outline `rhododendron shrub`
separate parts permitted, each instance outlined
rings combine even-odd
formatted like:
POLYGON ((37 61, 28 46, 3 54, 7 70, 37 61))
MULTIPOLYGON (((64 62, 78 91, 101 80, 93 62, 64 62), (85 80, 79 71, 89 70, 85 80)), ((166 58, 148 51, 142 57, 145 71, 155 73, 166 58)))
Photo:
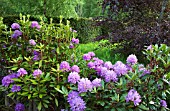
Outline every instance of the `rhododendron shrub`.
MULTIPOLYGON (((69 67, 69 64, 67 64, 66 60, 69 61, 70 56, 73 51, 74 50, 69 48, 69 44, 72 42, 75 48, 80 41, 76 38, 76 32, 70 31, 69 20, 66 25, 62 23, 62 17, 60 17, 60 21, 58 24, 54 24, 50 18, 50 23, 44 22, 42 17, 40 22, 36 21, 30 21, 29 18, 31 16, 23 16, 21 15, 19 20, 12 24, 11 23, 11 27, 3 29, 3 34, 0 35, 1 39, 0 44, 0 53, 1 51, 0 61, 4 67, 8 70, 9 73, 5 73, 3 78, 1 79, 2 84, 1 88, 4 92, 9 98, 5 100, 7 102, 4 102, 7 107, 12 107, 17 111, 26 109, 30 111, 32 110, 53 109, 57 110, 58 106, 58 101, 63 98, 59 92, 55 89, 60 89, 65 82, 68 75, 67 76, 66 72, 71 71, 70 70, 79 72, 78 66, 69 67), (59 65, 64 60, 63 65, 59 66, 59 65), (12 99, 14 101, 7 101, 12 99), (60 73, 64 71, 65 73, 60 73)), ((74 83, 73 78, 70 80, 74 83)))
MULTIPOLYGON (((170 62, 169 60, 170 48, 163 44, 160 47, 152 45, 147 48, 144 52, 150 63, 145 66, 139 63, 137 57, 133 54, 129 55, 125 64, 120 61, 118 61, 114 64, 108 61, 105 62, 94 56, 90 56, 89 53, 83 54, 79 61, 80 64, 78 65, 80 70, 79 75, 73 76, 71 77, 76 79, 70 79, 70 74, 68 77, 68 81, 70 84, 69 89, 70 89, 69 93, 67 97, 67 101, 70 109, 74 111, 74 110, 79 109, 80 111, 89 110, 94 110, 98 109, 102 110, 111 110, 130 111, 135 110, 139 111, 148 110, 148 111, 153 110, 168 110, 168 101, 170 86, 169 88, 170 82, 169 74, 170 70, 170 62), (71 96, 72 97, 75 101, 70 100, 71 96), (71 81, 75 81, 74 83, 71 81)), ((72 72, 69 74, 76 73, 78 72, 72 72)), ((62 90, 61 93, 65 93, 62 90)))
POLYGON ((99 58, 101 57, 96 57, 94 52, 90 52, 83 54, 75 50, 79 43, 79 41, 76 37, 76 31, 70 30, 69 21, 66 25, 62 24, 62 18, 59 24, 53 24, 51 19, 49 24, 45 23, 43 20, 39 22, 35 21, 29 21, 25 16, 21 16, 21 20, 16 23, 12 24, 10 32, 5 33, 7 38, 2 35, 3 40, 1 41, 0 48, 1 52, 3 52, 1 59, 4 65, 9 70, 9 74, 2 78, 2 84, 0 88, 7 97, 5 97, 5 105, 16 110, 27 110, 32 111, 39 110, 61 110, 82 111, 86 110, 88 111, 99 110, 103 111, 107 110, 124 111, 130 111, 134 110, 138 111, 149 110, 147 111, 160 110, 168 110, 168 100, 170 89, 169 85, 170 77, 170 48, 164 44, 160 46, 156 45, 149 45, 144 52, 147 61, 147 59, 151 62, 146 65, 140 64, 135 54, 132 54, 127 57, 126 63, 119 61, 112 63, 109 61, 104 61, 99 58), (9 98, 12 101, 8 101, 9 98))

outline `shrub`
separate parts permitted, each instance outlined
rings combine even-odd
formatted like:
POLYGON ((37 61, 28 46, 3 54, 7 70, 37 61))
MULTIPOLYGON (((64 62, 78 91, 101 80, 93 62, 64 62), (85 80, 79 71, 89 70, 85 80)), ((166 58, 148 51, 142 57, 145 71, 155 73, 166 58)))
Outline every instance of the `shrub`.
MULTIPOLYGON (((107 39, 112 43, 119 43, 119 45, 117 49, 116 50, 117 52, 122 53, 127 56, 132 53, 136 54, 140 59, 141 60, 140 62, 144 61, 142 59, 144 55, 140 53, 144 48, 144 46, 148 46, 151 44, 165 44, 170 45, 168 41, 170 40, 169 37, 170 35, 169 30, 169 17, 168 19, 169 13, 168 15, 169 5, 168 7, 169 2, 165 0, 149 0, 151 1, 145 0, 137 0, 139 1, 133 0, 122 1, 118 0, 116 1, 114 0, 103 0, 103 11, 105 11, 109 12, 107 17, 100 17, 96 19, 98 20, 96 24, 96 25, 102 27, 102 29, 103 33, 99 36, 95 40, 107 39)), ((113 54, 115 51, 114 49, 113 54)))
MULTIPOLYGON (((94 24, 94 20, 93 20, 89 18, 72 18, 68 19, 64 18, 62 19, 63 23, 63 24, 67 24, 67 20, 71 21, 70 22, 70 26, 73 30, 77 30, 77 37, 80 41, 82 43, 87 43, 93 41, 93 39, 97 37, 101 32, 100 27, 96 27, 94 24)), ((19 16, 15 15, 10 15, 2 17, 4 18, 3 20, 4 24, 5 24, 10 27, 11 24, 18 19, 19 19, 19 16)), ((31 16, 30 19, 32 21, 36 21, 41 22, 40 17, 35 16, 31 16)), ((60 21, 60 17, 53 17, 53 23, 59 23, 60 21)), ((50 18, 52 17, 44 17, 42 18, 45 22, 50 23, 50 18)))
POLYGON ((118 60, 114 65, 109 61, 104 61, 95 56, 95 52, 89 52, 82 55, 77 49, 76 51, 79 40, 75 38, 76 34, 74 31, 70 30, 69 21, 67 25, 62 24, 62 19, 60 20, 60 24, 56 24, 52 23, 52 18, 50 24, 45 23, 42 19, 40 23, 34 21, 30 22, 28 17, 22 16, 18 23, 12 24, 12 29, 8 32, 5 33, 8 38, 2 36, 1 47, 2 56, 6 63, 6 68, 11 69, 9 74, 3 77, 0 89, 5 95, 6 106, 20 110, 26 109, 27 110, 68 110, 70 109, 74 111, 79 110, 94 110, 98 109, 103 110, 140 110, 138 111, 147 110, 169 110, 167 102, 169 97, 170 65, 169 56, 170 52, 170 48, 164 44, 160 46, 154 45, 149 46, 144 52, 147 58, 151 62, 147 65, 139 64, 138 59, 134 54, 129 55, 125 64, 118 60), (3 47, 4 44, 7 47, 3 47))
POLYGON ((100 27, 96 27, 94 24, 94 20, 89 18, 78 18, 78 19, 72 22, 71 23, 71 27, 72 25, 74 29, 77 29, 78 33, 77 39, 78 37, 82 44, 83 43, 88 43, 94 40, 94 38, 95 38, 101 34, 101 30, 100 27))
POLYGON ((170 47, 168 47, 164 44, 161 44, 161 46, 156 45, 152 45, 147 48, 143 53, 146 54, 147 58, 150 62, 146 67, 142 64, 139 64, 137 59, 135 55, 129 55, 127 59, 127 63, 123 64, 121 61, 117 61, 113 66, 111 62, 104 62, 101 60, 91 55, 91 60, 84 58, 84 56, 90 53, 86 53, 81 60, 76 64, 80 67, 80 76, 79 80, 74 83, 69 82, 70 84, 69 88, 70 90, 67 99, 70 107, 73 111, 79 108, 82 110, 86 109, 87 110, 93 110, 97 109, 104 110, 119 110, 124 111, 129 110, 127 111, 136 110, 141 111, 146 110, 150 111, 151 110, 169 110, 168 107, 169 88, 170 60, 169 62, 170 47), (79 105, 77 101, 81 101, 79 105))
MULTIPOLYGON (((9 30, 4 33, 6 35, 1 35, 1 42, 0 48, 2 56, 0 58, 2 65, 9 70, 8 75, 2 79, 2 85, 6 87, 0 88, 7 93, 5 94, 13 100, 7 101, 6 106, 17 104, 18 102, 25 103, 25 107, 29 107, 29 110, 36 110, 36 109, 40 110, 43 108, 55 108, 55 110, 58 105, 58 101, 63 98, 57 98, 61 96, 56 89, 60 89, 61 87, 65 89, 62 85, 66 79, 67 75, 63 73, 62 75, 59 70, 59 63, 64 60, 68 60, 71 50, 69 49, 70 41, 73 37, 77 41, 75 32, 70 31, 70 26, 68 20, 66 25, 63 24, 61 18, 59 24, 54 24, 51 19, 49 24, 44 22, 42 18, 39 24, 37 21, 29 21, 29 16, 23 16, 21 15, 19 20, 15 23, 11 24, 10 32, 9 30)), ((78 43, 71 43, 75 46, 78 43)))

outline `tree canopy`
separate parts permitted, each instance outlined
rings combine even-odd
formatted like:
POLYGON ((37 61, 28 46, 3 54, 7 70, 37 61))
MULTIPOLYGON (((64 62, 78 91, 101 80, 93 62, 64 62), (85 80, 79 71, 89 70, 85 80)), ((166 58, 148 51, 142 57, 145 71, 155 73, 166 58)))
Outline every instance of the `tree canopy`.
POLYGON ((42 15, 54 17, 62 15, 62 16, 66 18, 83 17, 93 17, 98 16, 101 14, 101 10, 100 3, 102 0, 64 0, 1 0, 0 3, 0 16, 11 15, 17 15, 20 13, 24 14, 37 15, 42 15))

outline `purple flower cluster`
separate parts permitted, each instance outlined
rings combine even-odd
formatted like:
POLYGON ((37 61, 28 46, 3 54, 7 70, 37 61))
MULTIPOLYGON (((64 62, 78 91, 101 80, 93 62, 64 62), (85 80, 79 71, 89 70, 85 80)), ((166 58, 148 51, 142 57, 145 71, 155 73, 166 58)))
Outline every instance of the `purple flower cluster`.
POLYGON ((111 62, 109 61, 108 61, 104 63, 104 68, 105 66, 108 70, 113 68, 113 66, 111 62))
POLYGON ((24 111, 25 109, 24 105, 20 103, 18 103, 17 105, 16 103, 15 110, 16 111, 24 111))
POLYGON ((67 72, 71 70, 69 63, 65 61, 61 62, 60 66, 60 70, 64 71, 62 72, 67 72))
POLYGON ((13 79, 14 78, 18 78, 19 77, 18 73, 13 73, 9 75, 8 76, 13 79))
POLYGON ((102 71, 101 67, 103 66, 95 66, 94 69, 96 71, 97 75, 101 76, 102 78, 101 73, 101 69, 102 71))
POLYGON ((70 30, 70 31, 76 33, 77 31, 72 29, 71 27, 70 30))
POLYGON ((106 62, 106 64, 105 62, 103 66, 102 63, 100 66, 100 64, 96 66, 98 67, 95 67, 95 69, 97 73, 100 77, 105 78, 103 79, 107 82, 112 82, 110 81, 117 82, 118 80, 117 76, 118 76, 112 68, 113 68, 113 66, 111 62, 106 62))
POLYGON ((34 50, 33 53, 34 54, 33 61, 41 60, 40 59, 40 53, 39 52, 34 50))
POLYGON ((81 97, 80 97, 78 92, 74 91, 73 91, 69 93, 68 96, 67 100, 69 103, 71 108, 69 108, 73 111, 84 111, 86 107, 86 104, 81 97))
POLYGON ((74 38, 73 37, 71 42, 75 44, 79 44, 79 39, 74 38))
POLYGON ((101 66, 102 66, 104 62, 102 62, 104 61, 98 58, 94 57, 93 60, 94 60, 94 64, 96 67, 101 66))
POLYGON ((88 92, 86 91, 91 91, 91 90, 93 86, 91 81, 89 80, 87 79, 89 78, 84 78, 80 79, 80 81, 78 83, 78 89, 79 93, 88 92))
POLYGON ((21 87, 16 85, 13 85, 11 89, 12 92, 17 92, 21 90, 21 87))
POLYGON ((20 29, 20 25, 17 23, 13 23, 11 26, 12 29, 20 29))
POLYGON ((35 69, 37 70, 34 70, 33 74, 34 78, 40 77, 40 76, 42 73, 43 72, 39 69, 35 69))
POLYGON ((71 43, 70 42, 69 48, 72 49, 74 48, 74 45, 71 43))
POLYGON ((88 54, 92 57, 96 56, 95 55, 95 53, 93 52, 88 52, 88 54))
POLYGON ((29 42, 29 44, 35 46, 36 44, 36 42, 32 39, 30 39, 29 42))
POLYGON ((34 50, 33 53, 35 55, 39 55, 41 53, 39 52, 34 50))
POLYGON ((102 77, 106 77, 105 76, 108 70, 106 67, 102 67, 100 68, 101 70, 99 75, 102 77))
POLYGON ((90 60, 95 56, 95 53, 93 52, 89 52, 83 55, 83 60, 89 61, 90 60))
POLYGON ((80 79, 80 77, 78 73, 76 72, 71 72, 68 77, 68 82, 73 83, 71 84, 76 84, 80 79))
POLYGON ((5 76, 2 80, 2 86, 8 87, 10 83, 13 83, 13 81, 9 75, 7 76, 5 76))
POLYGON ((123 75, 127 74, 128 70, 125 64, 124 65, 121 61, 117 61, 115 65, 113 65, 113 68, 117 75, 117 76, 121 77, 119 76, 123 75))
POLYGON ((13 34, 12 33, 12 38, 17 39, 19 35, 20 37, 22 34, 22 32, 18 30, 15 30, 13 34))
POLYGON ((69 103, 71 108, 70 107, 71 111, 84 111, 86 107, 86 104, 82 98, 78 97, 75 98, 69 103))
POLYGON ((72 73, 73 72, 75 72, 79 73, 80 71, 79 67, 77 65, 73 65, 71 68, 72 73))
POLYGON ((127 60, 127 63, 133 64, 132 65, 137 63, 138 60, 136 56, 132 54, 128 56, 126 62, 127 60))
POLYGON ((142 72, 142 75, 139 77, 142 77, 146 75, 146 74, 150 74, 151 72, 147 69, 145 68, 143 64, 141 64, 137 67, 139 68, 139 72, 142 72))
POLYGON ((20 68, 17 72, 18 72, 18 76, 21 77, 27 74, 28 74, 26 70, 24 68, 20 68))
POLYGON ((87 60, 85 61, 91 60, 91 56, 88 54, 84 54, 83 56, 83 60, 87 60))
POLYGON ((69 47, 70 49, 74 48, 74 44, 79 44, 79 39, 73 38, 72 39, 69 47))
POLYGON ((93 80, 92 83, 93 87, 101 87, 102 86, 100 77, 99 79, 97 78, 93 80))
POLYGON ((20 36, 22 35, 22 32, 18 29, 20 29, 20 25, 17 23, 13 23, 11 26, 11 28, 15 30, 11 37, 15 39, 19 38, 17 37, 20 36))
POLYGON ((77 97, 79 97, 79 93, 76 91, 72 91, 68 94, 67 101, 70 103, 72 100, 73 99, 77 97))
POLYGON ((87 65, 90 69, 95 68, 94 64, 91 60, 87 65))
POLYGON ((13 73, 9 75, 8 75, 4 77, 3 76, 2 82, 2 86, 8 87, 10 84, 11 83, 15 82, 11 79, 16 78, 18 78, 18 73, 13 73))
POLYGON ((117 82, 118 81, 117 74, 112 70, 108 70, 105 75, 104 77, 106 82, 112 82, 110 81, 117 82))
POLYGON ((40 26, 37 21, 32 21, 31 26, 31 28, 35 28, 40 29, 40 26))
POLYGON ((127 64, 126 63, 126 67, 128 71, 132 71, 133 70, 131 65, 127 64))
POLYGON ((160 100, 160 102, 161 106, 167 108, 167 104, 165 100, 160 100))
MULTIPOLYGON (((122 74, 123 75, 127 74, 128 70, 129 70, 126 65, 121 62, 122 61, 118 61, 113 65, 110 61, 104 62, 102 62, 104 61, 96 57, 93 58, 92 61, 91 59, 89 55, 91 54, 89 52, 88 54, 84 54, 84 55, 83 59, 86 60, 91 60, 91 61, 89 61, 87 65, 90 69, 94 69, 96 71, 97 75, 103 78, 105 78, 103 79, 107 82, 117 82, 118 80, 118 76, 119 78, 122 74)), ((96 55, 92 54, 94 56, 96 55)))
POLYGON ((139 105, 139 104, 141 101, 141 97, 137 91, 133 89, 131 89, 128 93, 128 95, 126 97, 126 102, 132 101, 132 103, 133 101, 135 106, 139 105))

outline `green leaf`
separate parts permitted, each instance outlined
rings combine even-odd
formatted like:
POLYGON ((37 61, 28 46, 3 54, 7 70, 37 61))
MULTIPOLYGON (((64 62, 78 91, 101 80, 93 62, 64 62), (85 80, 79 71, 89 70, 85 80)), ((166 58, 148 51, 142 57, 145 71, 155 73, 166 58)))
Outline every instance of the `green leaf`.
POLYGON ((43 103, 43 106, 46 108, 48 108, 48 105, 45 103, 43 103))
POLYGON ((37 92, 32 94, 34 95, 32 96, 33 98, 38 97, 38 93, 37 92))
POLYGON ((80 96, 85 96, 86 95, 85 91, 84 93, 81 93, 80 96))
POLYGON ((29 100, 31 98, 31 94, 29 94, 28 97, 29 100))
POLYGON ((44 99, 43 101, 46 103, 50 103, 48 100, 44 99))
POLYGON ((42 60, 40 60, 39 63, 39 68, 42 67, 42 60))
POLYGON ((11 97, 14 93, 9 93, 7 96, 11 97))
POLYGON ((117 111, 115 109, 111 109, 111 111, 117 111))
POLYGON ((17 78, 13 78, 12 80, 14 80, 16 82, 21 82, 21 80, 17 78))
POLYGON ((55 97, 55 103, 58 108, 58 101, 55 97))
POLYGON ((62 94, 63 94, 65 93, 60 90, 61 89, 55 88, 55 90, 56 90, 62 94))
POLYGON ((62 86, 62 90, 66 96, 67 94, 68 96, 68 91, 66 87, 62 86))
POLYGON ((142 104, 137 107, 142 108, 140 109, 144 110, 148 111, 150 109, 148 108, 142 104))
POLYGON ((138 75, 134 73, 131 79, 134 80, 138 77, 138 75))
POLYGON ((126 76, 129 80, 133 79, 127 74, 125 74, 125 78, 126 76))
POLYGON ((28 94, 28 92, 24 92, 20 94, 23 96, 27 96, 28 94))
POLYGON ((42 98, 44 96, 41 94, 39 94, 39 98, 42 98))
POLYGON ((98 105, 99 103, 102 107, 103 105, 104 107, 105 103, 104 101, 98 101, 98 105))
POLYGON ((50 69, 54 72, 56 72, 58 71, 54 68, 52 68, 50 69))
POLYGON ((31 79, 29 80, 33 83, 31 84, 37 85, 38 84, 35 80, 31 80, 31 79))
POLYGON ((23 57, 27 60, 25 61, 30 61, 30 59, 26 57, 23 57))
POLYGON ((162 80, 167 83, 168 85, 169 83, 169 81, 165 79, 162 80))
POLYGON ((117 108, 116 107, 117 111, 122 111, 122 108, 117 108))
POLYGON ((102 85, 102 89, 104 89, 104 81, 102 79, 101 83, 102 85))
POLYGON ((50 73, 46 73, 48 74, 45 76, 46 79, 50 77, 50 73))
POLYGON ((38 110, 40 111, 42 107, 42 103, 40 102, 38 105, 38 110))
POLYGON ((56 50, 57 53, 60 54, 59 46, 56 50))
POLYGON ((18 68, 19 67, 14 67, 10 70, 17 70, 18 68))

